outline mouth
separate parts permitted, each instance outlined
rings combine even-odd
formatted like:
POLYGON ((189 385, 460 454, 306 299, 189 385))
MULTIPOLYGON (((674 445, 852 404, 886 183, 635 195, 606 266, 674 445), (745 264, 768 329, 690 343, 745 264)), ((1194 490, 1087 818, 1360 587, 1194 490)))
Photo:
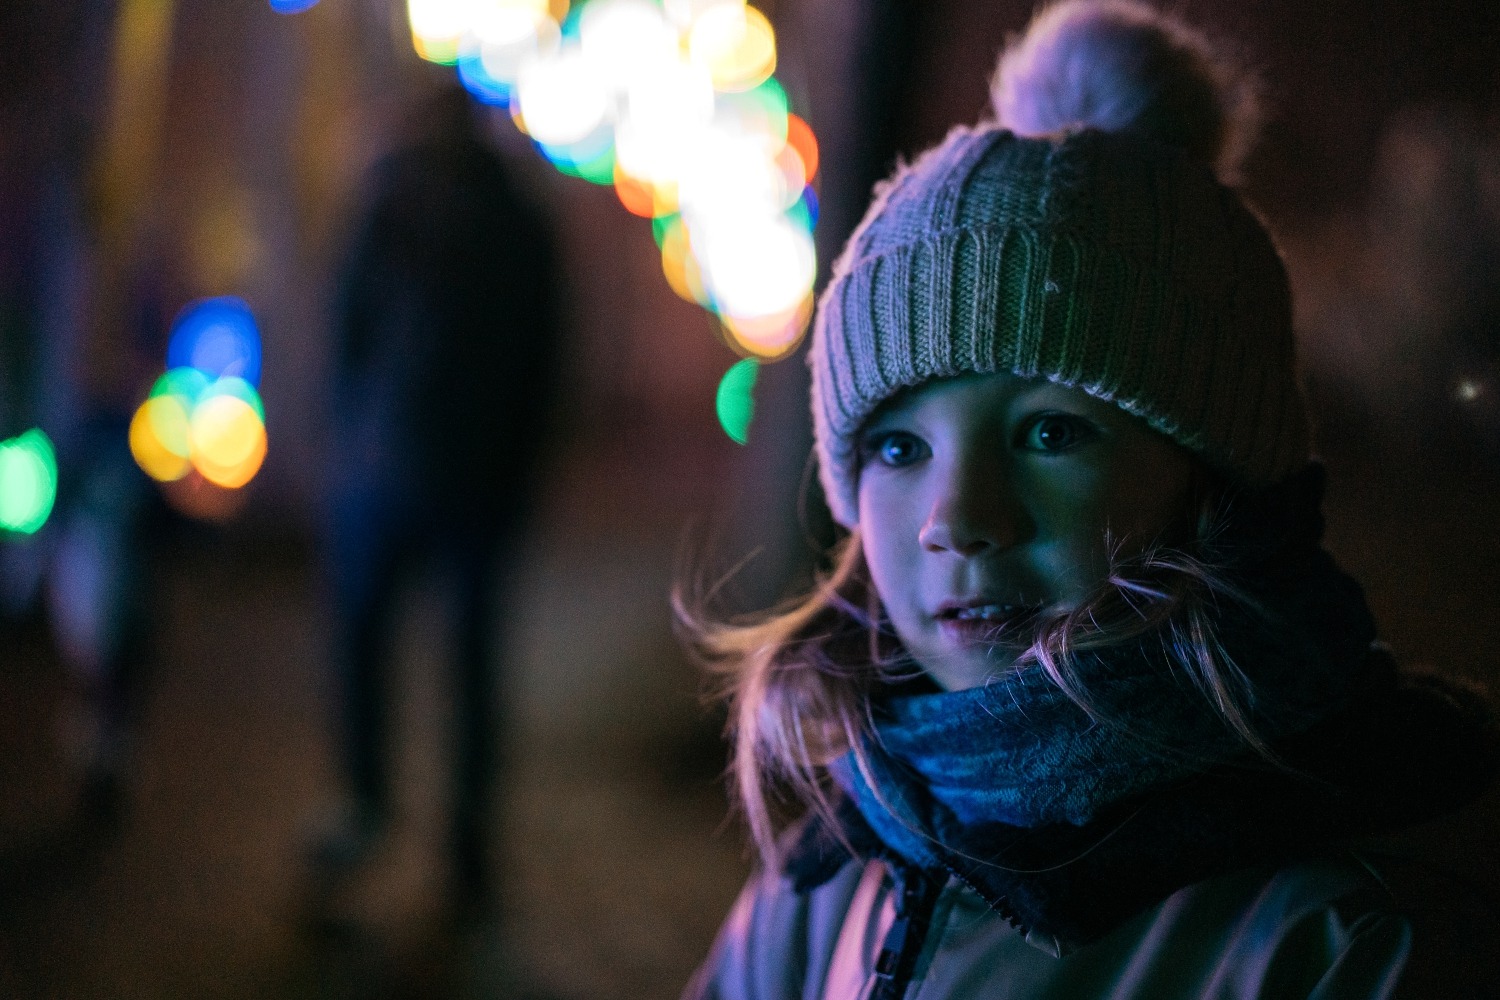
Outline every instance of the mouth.
POLYGON ((944 634, 964 644, 1013 642, 1026 625, 1035 620, 1041 609, 1041 605, 1013 603, 947 602, 939 607, 934 616, 944 634))

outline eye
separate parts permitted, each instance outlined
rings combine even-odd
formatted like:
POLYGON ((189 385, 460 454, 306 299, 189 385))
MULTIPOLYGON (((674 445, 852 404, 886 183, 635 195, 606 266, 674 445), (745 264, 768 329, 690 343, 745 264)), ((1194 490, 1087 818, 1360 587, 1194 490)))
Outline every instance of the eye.
POLYGON ((927 455, 927 447, 924 441, 916 435, 903 431, 895 431, 874 434, 868 439, 864 450, 867 461, 875 461, 890 467, 904 467, 910 465, 927 455))
POLYGON ((1036 415, 1021 427, 1020 446, 1028 450, 1047 453, 1059 453, 1069 451, 1090 440, 1096 433, 1094 426, 1083 418, 1070 414, 1051 413, 1036 415))

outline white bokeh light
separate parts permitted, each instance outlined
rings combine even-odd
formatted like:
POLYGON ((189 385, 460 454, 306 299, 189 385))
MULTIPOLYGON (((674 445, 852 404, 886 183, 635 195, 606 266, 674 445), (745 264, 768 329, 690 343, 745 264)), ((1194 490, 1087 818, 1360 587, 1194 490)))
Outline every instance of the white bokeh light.
POLYGON ((617 156, 621 169, 631 176, 657 184, 676 183, 684 165, 703 142, 714 113, 714 94, 710 80, 702 68, 677 60, 657 64, 650 71, 639 73, 627 91, 617 129, 617 156))
POLYGON ((471 26, 477 5, 474 0, 408 0, 408 16, 413 35, 427 43, 455 42, 465 34, 471 26))
POLYGON ((772 74, 776 64, 776 47, 774 31, 765 16, 754 7, 735 4, 719 4, 702 11, 695 18, 688 37, 688 48, 691 59, 710 69, 716 88, 728 91, 751 89, 772 74))
POLYGON ((711 226, 718 231, 740 219, 750 226, 778 214, 785 199, 784 176, 774 162, 768 158, 762 137, 713 128, 692 151, 682 166, 679 193, 683 214, 696 226, 711 226))
POLYGON ((536 39, 539 24, 549 18, 547 0, 474 0, 469 27, 474 38, 481 47, 492 46, 507 47, 530 43, 536 39))
POLYGON ((485 71, 491 78, 508 86, 515 84, 523 67, 532 61, 549 58, 557 53, 560 43, 560 26, 549 16, 543 15, 531 24, 528 34, 523 34, 509 41, 499 41, 492 37, 480 42, 480 59, 485 71))
POLYGON ((810 234, 782 217, 774 217, 755 223, 743 223, 730 227, 710 227, 701 235, 694 230, 693 247, 718 306, 728 316, 736 318, 770 316, 794 310, 806 296, 814 279, 816 259, 810 234))
POLYGON ((553 55, 529 61, 520 71, 517 84, 519 108, 527 131, 539 142, 560 146, 577 142, 587 137, 601 126, 609 110, 607 90, 591 64, 577 49, 565 47, 553 55))
POLYGON ((582 52, 611 90, 622 93, 639 74, 651 72, 661 65, 676 58, 679 46, 677 31, 665 21, 661 8, 647 0, 593 0, 583 8, 579 23, 579 38, 582 52))

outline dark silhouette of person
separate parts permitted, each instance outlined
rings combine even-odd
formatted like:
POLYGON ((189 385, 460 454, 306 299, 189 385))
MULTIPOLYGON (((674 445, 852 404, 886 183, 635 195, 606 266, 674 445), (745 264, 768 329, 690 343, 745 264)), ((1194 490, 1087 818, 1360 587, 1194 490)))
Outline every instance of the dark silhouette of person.
POLYGON ((418 107, 409 142, 376 164, 337 289, 332 473, 329 494, 329 566, 335 616, 338 691, 342 704, 342 760, 354 807, 342 825, 327 834, 317 852, 325 872, 351 871, 366 859, 390 823, 388 747, 390 668, 395 597, 408 569, 436 560, 456 586, 450 614, 456 730, 450 855, 457 904, 488 906, 494 896, 488 852, 500 744, 497 676, 502 673, 504 583, 546 446, 560 356, 553 242, 542 214, 525 199, 482 134, 467 94, 455 86, 418 107))

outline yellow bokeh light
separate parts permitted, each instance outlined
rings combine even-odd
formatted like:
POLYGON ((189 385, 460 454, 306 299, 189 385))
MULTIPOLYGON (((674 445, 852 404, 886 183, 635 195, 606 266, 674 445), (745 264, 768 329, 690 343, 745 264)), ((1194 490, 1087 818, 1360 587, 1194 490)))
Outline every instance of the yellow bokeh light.
POLYGON ((746 0, 663 0, 664 11, 669 20, 684 31, 689 30, 694 20, 709 8, 726 5, 741 7, 745 6, 746 0))
POLYGON ((676 211, 677 201, 675 187, 669 184, 658 185, 631 177, 617 163, 614 175, 614 185, 619 199, 624 207, 633 214, 647 218, 655 218, 672 214, 676 211))
POLYGON ((195 455, 193 466, 209 483, 228 489, 238 489, 246 485, 258 472, 263 462, 266 452, 266 437, 262 429, 253 442, 254 446, 251 452, 237 466, 225 467, 216 466, 195 455))
POLYGON ((687 40, 691 60, 708 68, 716 89, 729 92, 749 90, 767 79, 775 70, 777 58, 774 31, 765 16, 753 7, 722 4, 710 7, 696 17, 687 40))
MULTIPOLYGON (((761 360, 774 360, 794 349, 809 325, 816 260, 810 233, 816 214, 817 140, 804 120, 791 113, 786 91, 774 76, 778 58, 775 31, 764 13, 742 0, 589 0, 568 20, 569 0, 405 0, 417 51, 433 61, 457 62, 459 77, 479 101, 507 106, 516 125, 563 172, 614 188, 625 209, 652 220, 666 279, 676 294, 717 314, 730 345, 761 360)), ((194 470, 183 482, 237 487, 253 476, 265 454, 265 426, 221 393, 188 402, 192 439, 184 451, 194 470)))
POLYGON ((191 465, 187 457, 188 423, 187 411, 178 398, 173 396, 161 396, 148 399, 138 408, 131 422, 128 435, 130 450, 137 463, 147 475, 160 482, 171 482, 187 474, 191 465))
POLYGON ((707 307, 710 301, 697 261, 692 253, 690 238, 686 227, 679 220, 666 230, 661 249, 663 272, 670 286, 677 295, 685 300, 707 307))
POLYGON ((238 466, 254 449, 257 438, 263 434, 263 426, 253 407, 244 400, 232 396, 222 395, 206 400, 195 408, 190 421, 189 430, 192 455, 214 465, 225 467, 238 466))
POLYGON ((154 439, 167 451, 181 458, 189 456, 189 416, 192 406, 177 395, 147 401, 149 405, 143 406, 148 427, 154 439))
POLYGON ((807 327, 813 310, 814 299, 810 292, 796 307, 770 316, 740 318, 721 316, 724 329, 734 344, 746 353, 767 360, 775 360, 795 349, 807 327))
POLYGON ((457 60, 461 44, 471 27, 476 7, 475 0, 407 0, 408 19, 415 49, 423 59, 440 64, 452 64, 457 60))

